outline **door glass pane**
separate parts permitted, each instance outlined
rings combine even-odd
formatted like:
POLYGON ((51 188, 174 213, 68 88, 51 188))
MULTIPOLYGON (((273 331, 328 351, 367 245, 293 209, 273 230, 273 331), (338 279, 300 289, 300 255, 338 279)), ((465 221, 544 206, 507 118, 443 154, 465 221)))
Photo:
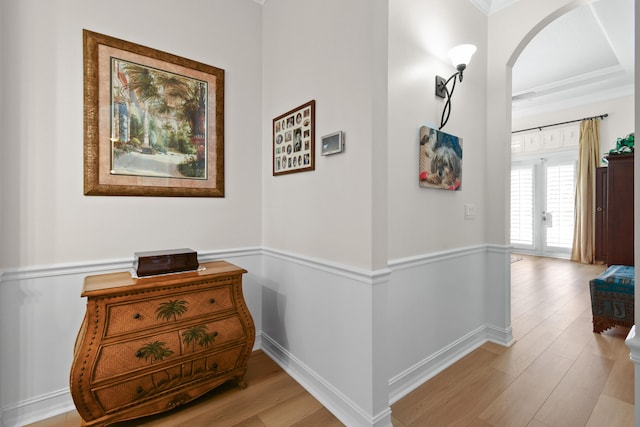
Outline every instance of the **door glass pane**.
POLYGON ((520 167, 513 167, 511 171, 511 245, 533 246, 533 223, 534 169, 532 165, 520 167))
POLYGON ((556 165, 548 165, 546 168, 546 212, 551 214, 550 224, 546 223, 546 247, 553 247, 570 249, 573 241, 574 223, 575 176, 575 162, 556 165))

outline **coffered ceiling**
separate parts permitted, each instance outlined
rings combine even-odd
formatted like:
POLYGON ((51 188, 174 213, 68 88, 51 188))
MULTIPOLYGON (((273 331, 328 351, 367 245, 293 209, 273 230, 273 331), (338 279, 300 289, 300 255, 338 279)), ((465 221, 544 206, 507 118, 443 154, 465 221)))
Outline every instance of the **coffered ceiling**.
POLYGON ((634 0, 599 0, 572 10, 544 27, 526 47, 518 58, 512 70, 513 118, 595 103, 624 96, 631 96, 634 92, 634 0))

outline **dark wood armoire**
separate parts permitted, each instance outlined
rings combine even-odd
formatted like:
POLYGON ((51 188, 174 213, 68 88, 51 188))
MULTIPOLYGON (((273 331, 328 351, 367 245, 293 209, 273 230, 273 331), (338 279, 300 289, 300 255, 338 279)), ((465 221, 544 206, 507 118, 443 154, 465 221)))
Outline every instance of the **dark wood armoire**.
POLYGON ((595 260, 610 265, 623 265, 634 266, 634 260, 634 154, 624 154, 622 155, 609 155, 608 160, 608 167, 597 169, 596 176, 595 251, 595 260))

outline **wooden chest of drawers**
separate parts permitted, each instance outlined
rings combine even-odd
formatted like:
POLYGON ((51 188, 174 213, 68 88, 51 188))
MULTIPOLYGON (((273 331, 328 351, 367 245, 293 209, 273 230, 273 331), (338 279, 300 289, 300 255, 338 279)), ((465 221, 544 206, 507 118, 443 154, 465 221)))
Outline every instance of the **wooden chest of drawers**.
POLYGON ((87 298, 87 309, 75 346, 70 378, 71 395, 85 426, 103 426, 114 422, 166 411, 188 402, 229 380, 235 380, 241 388, 247 387, 243 379, 247 369, 247 362, 255 341, 255 328, 242 294, 242 275, 247 271, 223 261, 201 264, 204 269, 196 272, 133 279, 128 272, 91 276, 85 279, 82 296, 87 298))

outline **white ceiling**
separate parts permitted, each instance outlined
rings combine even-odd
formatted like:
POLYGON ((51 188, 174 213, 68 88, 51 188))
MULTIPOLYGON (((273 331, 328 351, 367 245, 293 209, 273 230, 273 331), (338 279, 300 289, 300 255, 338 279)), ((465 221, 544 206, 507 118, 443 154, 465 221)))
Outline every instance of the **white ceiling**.
POLYGON ((600 0, 575 9, 558 18, 540 31, 524 49, 514 65, 512 75, 513 99, 513 117, 521 117, 598 102, 623 96, 634 95, 634 0, 600 0))

